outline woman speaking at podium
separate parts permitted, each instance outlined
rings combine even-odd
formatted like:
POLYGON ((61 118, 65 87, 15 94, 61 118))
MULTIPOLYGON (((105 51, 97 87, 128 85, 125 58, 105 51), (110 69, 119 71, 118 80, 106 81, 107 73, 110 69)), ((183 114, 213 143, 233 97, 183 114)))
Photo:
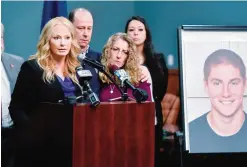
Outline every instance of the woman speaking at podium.
MULTIPOLYGON (((136 49, 135 45, 131 39, 124 33, 116 33, 109 38, 103 49, 101 60, 101 63, 105 66, 105 70, 112 78, 116 78, 113 73, 114 73, 114 67, 119 69, 123 69, 129 76, 130 78, 129 80, 134 87, 142 89, 147 92, 148 96, 148 97, 147 101, 151 101, 150 86, 150 84, 146 82, 140 82, 141 76, 141 71, 138 58, 136 55, 136 49)), ((102 83, 100 94, 100 100, 102 101, 117 100, 121 101, 121 93, 116 86, 110 80, 105 74, 101 73, 100 74, 100 78, 103 84, 102 83)), ((127 91, 128 97, 132 99, 135 99, 132 94, 132 90, 128 88, 127 91)))
MULTIPOLYGON (((80 52, 80 48, 77 43, 75 36, 75 31, 74 27, 70 21, 63 17, 57 17, 50 20, 44 27, 41 33, 37 47, 37 51, 35 55, 31 56, 29 60, 23 63, 12 95, 12 99, 9 107, 10 113, 17 131, 23 127, 31 126, 27 123, 34 120, 31 120, 38 115, 35 112, 39 103, 45 102, 58 103, 59 100, 63 100, 69 96, 76 96, 81 95, 81 89, 77 78, 75 68, 80 65, 79 61, 77 60, 77 56, 80 52)), ((44 165, 44 161, 38 161, 48 154, 50 150, 48 149, 43 153, 33 149, 31 143, 37 141, 30 141, 31 142, 26 141, 25 145, 21 146, 17 141, 17 148, 16 166, 47 166, 52 163, 50 162, 44 165)))

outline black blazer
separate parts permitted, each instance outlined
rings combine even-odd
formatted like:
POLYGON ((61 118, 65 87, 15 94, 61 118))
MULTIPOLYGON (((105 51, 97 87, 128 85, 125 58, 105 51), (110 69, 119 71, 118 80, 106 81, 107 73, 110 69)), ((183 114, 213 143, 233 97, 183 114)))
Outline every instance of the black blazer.
POLYGON ((157 120, 157 124, 161 126, 163 125, 163 120, 162 111, 161 102, 167 90, 168 80, 168 70, 164 56, 162 53, 155 53, 154 56, 156 60, 156 67, 160 67, 158 68, 152 68, 147 66, 147 68, 148 68, 152 78, 153 90, 153 95, 155 103, 156 113, 157 120))
MULTIPOLYGON (((44 82, 42 78, 43 70, 39 66, 36 60, 29 60, 24 62, 19 73, 15 87, 12 96, 9 108, 10 114, 13 120, 15 126, 23 124, 34 114, 33 112, 40 102, 45 102, 58 103, 59 100, 64 100, 64 93, 60 84, 57 78, 55 76, 55 81, 50 84, 44 82)), ((79 86, 76 84, 74 84, 76 88, 75 93, 76 96, 82 95, 79 86)))

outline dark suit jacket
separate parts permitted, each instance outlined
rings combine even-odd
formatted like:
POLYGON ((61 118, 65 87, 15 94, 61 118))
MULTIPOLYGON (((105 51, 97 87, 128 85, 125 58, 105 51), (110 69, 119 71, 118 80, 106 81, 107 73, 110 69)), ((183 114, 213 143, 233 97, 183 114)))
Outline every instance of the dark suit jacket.
POLYGON ((3 52, 2 55, 1 60, 2 58, 2 62, 6 71, 7 75, 10 85, 11 92, 12 94, 15 85, 18 74, 20 70, 20 68, 22 64, 24 61, 25 60, 21 57, 10 54, 3 52))
MULTIPOLYGON (((155 53, 154 56, 154 61, 150 62, 144 62, 147 67, 150 73, 152 78, 153 90, 153 95, 155 103, 156 116, 157 120, 157 124, 155 127, 155 166, 159 165, 160 157, 160 148, 162 144, 162 132, 163 122, 162 109, 161 102, 165 94, 167 89, 168 79, 168 70, 164 57, 165 56, 161 53, 155 53)), ((149 56, 153 56, 151 55, 146 55, 149 56)))
MULTIPOLYGON (((99 96, 100 90, 100 81, 98 73, 98 70, 86 64, 83 65, 85 69, 90 70, 93 76, 91 80, 90 81, 90 85, 93 91, 99 96)), ((88 57, 89 58, 97 61, 100 62, 101 53, 97 52, 94 51, 89 48, 88 53, 86 53, 86 57, 88 57)))
MULTIPOLYGON (((3 52, 1 56, 1 60, 5 69, 10 86, 11 92, 12 93, 14 88, 19 71, 21 66, 24 61, 25 60, 21 57, 10 54, 3 52)), ((11 163, 10 162, 11 157, 13 153, 12 150, 13 145, 14 145, 11 140, 11 138, 13 134, 13 130, 12 126, 10 127, 1 127, 1 140, 2 162, 2 166, 8 166, 7 164, 11 163)))
MULTIPOLYGON (((55 76, 55 81, 49 84, 44 82, 42 78, 43 71, 38 65, 36 60, 29 60, 24 62, 19 73, 15 87, 12 95, 12 99, 9 108, 10 114, 13 120, 15 126, 23 124, 33 115, 35 110, 39 103, 44 102, 58 103, 59 100, 64 100, 64 93, 60 84, 57 78, 55 76)), ((77 96, 81 95, 80 87, 75 84, 76 89, 74 94, 77 96)))
POLYGON ((155 103, 156 115, 157 120, 157 124, 155 128, 155 165, 156 167, 159 163, 160 146, 162 145, 162 132, 163 122, 162 109, 161 102, 166 92, 168 83, 168 69, 163 54, 159 54, 157 53, 153 56, 155 56, 156 62, 155 66, 151 67, 149 67, 147 66, 151 75, 152 79, 153 89, 153 95, 155 103))
POLYGON ((156 110, 156 114, 158 125, 162 126, 163 124, 163 120, 162 111, 161 102, 166 92, 168 83, 168 70, 164 56, 162 53, 156 53, 155 56, 157 61, 158 62, 156 63, 160 65, 156 65, 162 68, 160 69, 148 68, 150 72, 152 78, 153 88, 153 95, 155 103, 156 110))

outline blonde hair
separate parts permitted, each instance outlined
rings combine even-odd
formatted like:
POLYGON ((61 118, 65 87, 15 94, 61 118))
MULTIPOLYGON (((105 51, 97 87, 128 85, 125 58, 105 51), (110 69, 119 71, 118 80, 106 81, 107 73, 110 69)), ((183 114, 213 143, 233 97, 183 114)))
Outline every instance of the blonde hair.
MULTIPOLYGON (((136 50, 136 47, 131 38, 128 37, 126 33, 116 33, 109 38, 103 49, 103 52, 101 58, 101 62, 105 67, 106 72, 111 76, 113 77, 109 70, 109 65, 110 65, 108 60, 111 58, 110 51, 113 46, 114 43, 119 39, 121 39, 127 42, 129 47, 127 59, 123 68, 129 75, 131 77, 130 81, 131 83, 136 85, 139 83, 139 79, 141 71, 140 71, 138 58, 136 50)), ((99 73, 99 76, 103 83, 107 83, 108 84, 112 82, 102 73, 99 73)))
POLYGON ((71 78, 73 82, 77 83, 79 86, 78 78, 77 80, 75 68, 80 65, 79 60, 78 62, 77 57, 80 52, 80 48, 77 42, 75 34, 75 29, 73 25, 69 20, 64 17, 56 17, 47 22, 43 29, 39 38, 39 41, 37 45, 37 50, 36 54, 30 57, 30 59, 37 59, 37 62, 40 67, 44 70, 42 79, 43 78, 44 82, 46 82, 50 83, 55 80, 55 66, 54 61, 53 61, 49 43, 52 35, 52 31, 55 26, 58 25, 62 25, 66 27, 67 27, 71 34, 72 41, 71 48, 68 54, 65 59, 65 68, 64 72, 65 76, 69 76, 71 78))

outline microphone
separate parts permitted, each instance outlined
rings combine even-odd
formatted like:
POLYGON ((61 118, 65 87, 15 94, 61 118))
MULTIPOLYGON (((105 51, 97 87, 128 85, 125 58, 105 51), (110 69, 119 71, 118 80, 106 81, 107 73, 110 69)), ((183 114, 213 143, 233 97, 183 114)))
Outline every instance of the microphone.
POLYGON ((77 58, 81 63, 84 62, 91 66, 91 67, 96 68, 101 72, 105 74, 107 77, 107 79, 108 77, 113 84, 114 82, 114 84, 119 91, 120 91, 122 98, 123 101, 126 101, 128 97, 127 98, 123 91, 118 85, 112 78, 105 70, 104 64, 103 66, 100 62, 87 58, 85 55, 81 54, 79 54, 77 58))
POLYGON ((126 84, 130 84, 129 85, 132 89, 136 89, 135 88, 128 80, 130 79, 130 77, 126 72, 124 69, 119 69, 119 67, 115 65, 111 65, 109 69, 112 74, 116 75, 118 79, 119 79, 121 83, 121 87, 123 87, 125 85, 124 82, 124 81, 129 82, 126 84))
POLYGON ((82 70, 84 69, 80 66, 76 67, 76 72, 79 79, 80 84, 84 87, 86 87, 86 94, 88 97, 91 103, 91 105, 95 107, 99 105, 100 103, 98 96, 93 92, 90 86, 89 81, 92 77, 92 73, 88 70, 82 70))
POLYGON ((122 87, 125 86, 131 89, 132 89, 133 92, 132 93, 138 103, 146 101, 148 99, 148 95, 146 91, 142 89, 138 88, 137 88, 131 84, 130 79, 130 77, 127 72, 123 69, 119 69, 119 67, 115 65, 111 65, 110 70, 110 72, 114 74, 121 82, 121 85, 122 87))
POLYGON ((105 68, 104 65, 103 65, 99 62, 97 61, 86 57, 85 54, 79 54, 77 58, 80 62, 83 62, 94 68, 98 69, 99 71, 103 72, 105 68))

